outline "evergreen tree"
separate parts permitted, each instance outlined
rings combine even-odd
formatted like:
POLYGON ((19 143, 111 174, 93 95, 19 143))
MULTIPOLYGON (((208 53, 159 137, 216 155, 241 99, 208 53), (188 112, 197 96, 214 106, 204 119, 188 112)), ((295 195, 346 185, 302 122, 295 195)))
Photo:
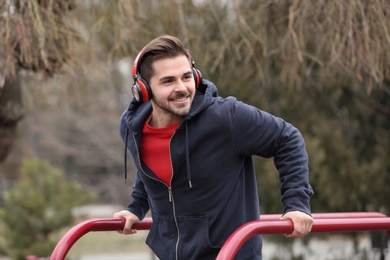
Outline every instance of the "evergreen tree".
POLYGON ((38 159, 25 159, 23 165, 21 175, 17 183, 5 194, 4 205, 0 212, 0 220, 4 221, 5 230, 2 234, 6 244, 5 247, 8 254, 15 260, 23 260, 28 255, 49 256, 57 242, 57 238, 51 236, 56 232, 65 227, 73 224, 72 208, 90 202, 93 198, 92 193, 84 190, 79 183, 67 180, 63 172, 59 169, 50 165, 46 162, 38 159))

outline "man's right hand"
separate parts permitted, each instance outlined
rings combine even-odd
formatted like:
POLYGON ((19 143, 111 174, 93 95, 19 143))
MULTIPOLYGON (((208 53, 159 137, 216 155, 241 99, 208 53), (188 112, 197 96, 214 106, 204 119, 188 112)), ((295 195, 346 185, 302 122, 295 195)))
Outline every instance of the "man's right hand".
POLYGON ((138 232, 137 231, 136 229, 132 229, 133 224, 136 223, 140 222, 140 219, 135 215, 129 211, 127 210, 124 210, 114 213, 113 218, 124 218, 126 221, 123 230, 118 231, 118 233, 126 235, 130 234, 134 234, 138 232))

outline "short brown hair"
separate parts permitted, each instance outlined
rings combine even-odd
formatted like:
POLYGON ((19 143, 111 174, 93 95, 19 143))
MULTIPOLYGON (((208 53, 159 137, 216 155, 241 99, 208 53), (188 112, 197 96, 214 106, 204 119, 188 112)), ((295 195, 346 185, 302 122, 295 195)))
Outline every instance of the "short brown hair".
POLYGON ((161 35, 150 42, 145 46, 142 53, 137 66, 137 70, 140 77, 148 82, 149 82, 154 73, 152 65, 153 62, 159 59, 168 58, 174 58, 181 55, 185 55, 191 64, 191 57, 188 51, 184 46, 182 42, 177 38, 173 36, 167 35, 161 35))

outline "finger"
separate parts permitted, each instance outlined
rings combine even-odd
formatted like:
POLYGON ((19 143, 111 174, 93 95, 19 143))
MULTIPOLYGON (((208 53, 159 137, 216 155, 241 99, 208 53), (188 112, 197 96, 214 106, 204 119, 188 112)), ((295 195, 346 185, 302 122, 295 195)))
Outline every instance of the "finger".
POLYGON ((134 233, 134 229, 131 228, 133 224, 133 222, 131 220, 127 219, 124 226, 123 230, 123 234, 132 234, 134 233))
POLYGON ((306 234, 310 233, 312 229, 313 221, 314 220, 310 219, 304 222, 304 229, 301 231, 306 234))
POLYGON ((294 229, 292 233, 284 235, 287 237, 294 238, 299 238, 304 236, 308 234, 311 230, 311 226, 309 225, 303 224, 299 222, 298 222, 294 225, 294 229))
POLYGON ((311 230, 309 229, 306 229, 302 230, 294 230, 291 234, 287 234, 286 237, 299 238, 305 236, 310 233, 311 230))
POLYGON ((117 212, 113 214, 113 218, 121 218, 122 216, 121 212, 117 212))
POLYGON ((306 235, 306 233, 303 233, 298 231, 294 231, 290 234, 285 234, 285 237, 292 238, 298 238, 302 237, 306 235))

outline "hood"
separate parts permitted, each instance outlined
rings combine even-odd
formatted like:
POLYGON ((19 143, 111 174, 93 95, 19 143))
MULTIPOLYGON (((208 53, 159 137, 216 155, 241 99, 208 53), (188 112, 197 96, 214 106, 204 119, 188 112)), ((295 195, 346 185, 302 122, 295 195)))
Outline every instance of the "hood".
POLYGON ((196 94, 190 111, 187 117, 191 117, 197 114, 201 111, 209 106, 214 102, 214 98, 218 96, 218 91, 216 86, 211 82, 205 79, 203 79, 201 84, 196 92, 196 94))

